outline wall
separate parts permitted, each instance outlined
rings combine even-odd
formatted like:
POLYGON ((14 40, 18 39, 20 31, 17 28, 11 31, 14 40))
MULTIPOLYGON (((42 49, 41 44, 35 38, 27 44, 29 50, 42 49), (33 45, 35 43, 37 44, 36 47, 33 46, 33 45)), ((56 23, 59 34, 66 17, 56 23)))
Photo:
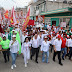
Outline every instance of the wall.
POLYGON ((51 2, 47 1, 46 4, 46 11, 50 11, 58 9, 65 8, 71 6, 68 4, 64 4, 61 2, 51 2))

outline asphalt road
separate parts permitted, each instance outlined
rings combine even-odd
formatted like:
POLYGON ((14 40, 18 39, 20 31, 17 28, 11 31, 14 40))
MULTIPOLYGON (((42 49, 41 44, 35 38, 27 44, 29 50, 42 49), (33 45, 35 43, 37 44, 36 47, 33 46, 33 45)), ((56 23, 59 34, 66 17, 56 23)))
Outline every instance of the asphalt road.
POLYGON ((41 55, 39 55, 39 60, 38 58, 39 63, 37 65, 34 60, 29 60, 28 66, 29 67, 25 68, 24 63, 24 61, 21 55, 18 57, 17 58, 16 63, 17 67, 15 68, 13 69, 15 70, 11 70, 11 59, 10 57, 10 62, 6 63, 4 63, 3 55, 1 53, 0 55, 0 72, 72 72, 72 61, 69 61, 68 58, 63 61, 62 59, 63 66, 61 66, 58 64, 58 60, 56 57, 56 62, 53 62, 52 59, 53 54, 50 54, 49 61, 50 63, 49 64, 43 63, 41 61, 41 55))

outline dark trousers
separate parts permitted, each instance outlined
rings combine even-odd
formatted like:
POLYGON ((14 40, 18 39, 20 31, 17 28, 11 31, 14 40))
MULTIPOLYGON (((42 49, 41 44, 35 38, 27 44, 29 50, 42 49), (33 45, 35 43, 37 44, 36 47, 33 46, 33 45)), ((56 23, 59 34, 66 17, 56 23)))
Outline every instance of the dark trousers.
POLYGON ((38 59, 39 49, 39 47, 37 48, 33 48, 32 46, 32 52, 31 59, 36 53, 36 57, 35 61, 39 60, 38 59))
POLYGON ((71 59, 72 53, 72 47, 70 47, 70 54, 69 59, 71 59))
POLYGON ((8 60, 9 62, 9 58, 10 52, 8 49, 7 51, 3 51, 3 54, 5 62, 8 60))
POLYGON ((51 46, 51 52, 52 54, 53 47, 52 43, 51 46))
POLYGON ((54 50, 53 59, 54 61, 57 54, 58 56, 59 63, 61 63, 61 51, 57 51, 55 52, 54 50))

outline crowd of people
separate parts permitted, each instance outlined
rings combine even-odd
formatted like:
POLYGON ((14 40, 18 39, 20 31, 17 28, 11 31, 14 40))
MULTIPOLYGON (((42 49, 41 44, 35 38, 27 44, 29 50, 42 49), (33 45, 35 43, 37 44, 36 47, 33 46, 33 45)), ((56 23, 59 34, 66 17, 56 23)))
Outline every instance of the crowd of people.
POLYGON ((42 62, 50 63, 49 62, 49 54, 50 54, 49 52, 53 53, 53 60, 55 63, 55 58, 57 54, 58 56, 59 63, 62 67, 63 66, 62 61, 63 60, 65 60, 67 56, 69 59, 70 60, 71 60, 72 54, 72 29, 70 30, 65 31, 65 28, 63 28, 59 26, 52 25, 52 27, 49 23, 49 25, 45 25, 45 23, 43 28, 38 27, 40 28, 37 28, 34 24, 34 26, 27 25, 27 27, 23 32, 22 29, 22 25, 17 24, 13 25, 9 25, 8 27, 8 24, 4 25, 4 27, 1 23, 0 26, 0 51, 2 51, 4 58, 5 63, 7 63, 10 59, 10 54, 12 58, 12 62, 11 69, 15 69, 13 68, 16 67, 16 59, 17 55, 22 54, 22 55, 24 59, 25 67, 27 67, 28 61, 30 59, 32 60, 34 55, 36 55, 35 62, 38 63, 38 56, 41 50, 42 56, 42 62))

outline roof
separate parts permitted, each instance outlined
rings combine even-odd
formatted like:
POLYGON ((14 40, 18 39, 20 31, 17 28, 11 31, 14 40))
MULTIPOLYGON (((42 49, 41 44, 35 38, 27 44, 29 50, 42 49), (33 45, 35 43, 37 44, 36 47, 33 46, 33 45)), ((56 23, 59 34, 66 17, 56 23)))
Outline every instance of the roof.
POLYGON ((68 8, 64 8, 55 10, 44 12, 41 13, 41 15, 45 15, 58 13, 71 11, 72 8, 66 7, 68 8))

